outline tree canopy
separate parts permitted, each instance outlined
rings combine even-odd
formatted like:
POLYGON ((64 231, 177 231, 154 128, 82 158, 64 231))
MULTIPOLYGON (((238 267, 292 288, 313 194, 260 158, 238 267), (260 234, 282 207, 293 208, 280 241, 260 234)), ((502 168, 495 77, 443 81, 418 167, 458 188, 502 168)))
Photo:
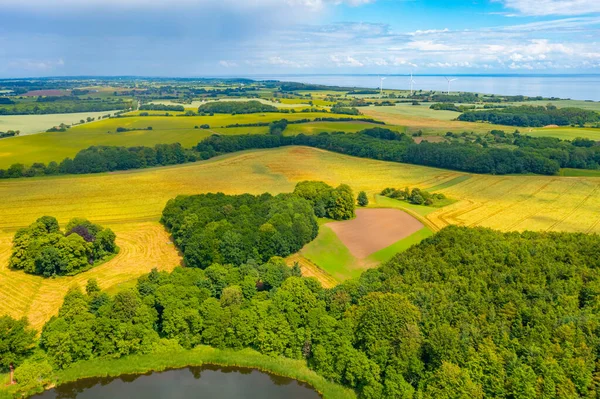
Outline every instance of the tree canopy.
POLYGON ((164 209, 161 221, 173 235, 176 245, 182 250, 186 264, 193 267, 205 268, 215 263, 239 265, 251 259, 263 262, 274 256, 287 256, 298 251, 304 245, 315 238, 318 231, 318 227, 311 203, 297 195, 289 194, 281 194, 275 197, 269 194, 255 196, 247 194, 234 196, 218 193, 189 196, 180 196, 169 201, 164 209))
POLYGON ((60 230, 57 220, 50 216, 43 216, 26 228, 18 230, 13 239, 13 249, 8 266, 14 269, 23 270, 28 273, 48 277, 62 275, 72 275, 88 269, 96 265, 112 255, 118 253, 119 249, 115 243, 116 235, 109 229, 93 223, 85 219, 77 218, 73 219, 68 223, 64 233, 60 230))

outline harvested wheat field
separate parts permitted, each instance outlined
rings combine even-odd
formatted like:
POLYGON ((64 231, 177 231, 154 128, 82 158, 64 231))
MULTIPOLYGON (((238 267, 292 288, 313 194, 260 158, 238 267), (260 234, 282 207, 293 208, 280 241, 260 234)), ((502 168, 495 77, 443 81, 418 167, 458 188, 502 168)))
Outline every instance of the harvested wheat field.
POLYGON ((328 227, 332 229, 354 257, 362 259, 403 239, 422 229, 424 226, 421 222, 412 216, 406 213, 396 209, 358 209, 356 212, 356 218, 352 220, 329 223, 328 227))

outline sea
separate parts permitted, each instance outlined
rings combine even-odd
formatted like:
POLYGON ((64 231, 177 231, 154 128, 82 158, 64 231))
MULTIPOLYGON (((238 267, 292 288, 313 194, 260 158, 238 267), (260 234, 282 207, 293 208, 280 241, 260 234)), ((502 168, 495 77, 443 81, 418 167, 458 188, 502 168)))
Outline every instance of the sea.
MULTIPOLYGON (((473 92, 487 94, 514 95, 522 95, 532 97, 540 96, 549 98, 554 97, 564 99, 600 101, 600 74, 580 75, 420 75, 416 74, 412 76, 414 81, 413 89, 420 90, 448 91, 448 79, 457 79, 450 83, 450 91, 473 92)), ((274 80, 337 86, 379 89, 380 83, 380 77, 384 77, 383 88, 406 90, 410 89, 410 77, 406 75, 353 75, 349 74, 339 75, 316 74, 312 75, 256 75, 247 77, 257 80, 274 80)))

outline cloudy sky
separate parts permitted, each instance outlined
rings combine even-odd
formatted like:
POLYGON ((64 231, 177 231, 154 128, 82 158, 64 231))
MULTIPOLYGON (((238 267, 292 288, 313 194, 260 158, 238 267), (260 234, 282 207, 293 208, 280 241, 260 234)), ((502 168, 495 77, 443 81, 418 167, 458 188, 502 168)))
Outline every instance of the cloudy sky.
POLYGON ((91 75, 206 76, 236 76, 259 74, 360 73, 455 73, 600 73, 600 0, 175 0, 0 0, 0 77, 91 75))

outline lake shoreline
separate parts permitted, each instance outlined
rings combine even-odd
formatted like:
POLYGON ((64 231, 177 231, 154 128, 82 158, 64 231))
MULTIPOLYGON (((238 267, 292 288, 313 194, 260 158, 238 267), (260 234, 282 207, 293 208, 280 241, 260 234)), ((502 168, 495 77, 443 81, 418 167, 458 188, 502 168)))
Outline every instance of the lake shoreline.
POLYGON ((28 397, 67 383, 89 378, 116 377, 127 375, 138 375, 192 367, 211 365, 223 367, 236 367, 257 370, 264 373, 293 379, 310 387, 323 397, 327 399, 356 398, 354 391, 329 381, 308 368, 304 361, 290 359, 282 357, 273 357, 261 354, 251 349, 244 349, 237 351, 226 349, 222 350, 202 345, 190 350, 183 349, 140 355, 131 355, 116 359, 97 359, 75 363, 67 369, 56 371, 53 376, 53 384, 28 392, 22 392, 18 390, 18 385, 11 387, 0 387, 0 398, 4 398, 2 393, 9 395, 5 397, 28 397))

